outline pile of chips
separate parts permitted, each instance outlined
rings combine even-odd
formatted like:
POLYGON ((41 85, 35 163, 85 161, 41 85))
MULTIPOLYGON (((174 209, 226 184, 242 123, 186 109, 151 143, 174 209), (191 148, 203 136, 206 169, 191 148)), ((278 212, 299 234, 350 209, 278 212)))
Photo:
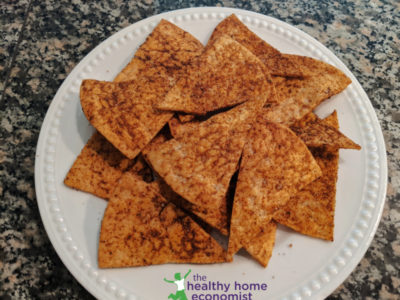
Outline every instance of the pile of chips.
POLYGON ((132 60, 112 82, 86 80, 82 81, 80 97, 83 111, 89 121, 97 130, 86 144, 65 178, 66 185, 108 200, 101 227, 98 254, 99 268, 138 266, 168 263, 216 263, 232 261, 235 253, 243 247, 262 265, 266 267, 272 254, 277 223, 287 226, 300 233, 327 240, 333 241, 335 204, 339 149, 360 149, 360 147, 340 132, 336 112, 322 120, 312 112, 321 102, 342 91, 351 83, 350 79, 335 67, 312 58, 281 53, 249 30, 235 15, 230 15, 216 27, 205 47, 191 35, 168 21, 162 20, 136 52, 132 60), (216 230, 229 239, 226 250, 209 233, 216 230))

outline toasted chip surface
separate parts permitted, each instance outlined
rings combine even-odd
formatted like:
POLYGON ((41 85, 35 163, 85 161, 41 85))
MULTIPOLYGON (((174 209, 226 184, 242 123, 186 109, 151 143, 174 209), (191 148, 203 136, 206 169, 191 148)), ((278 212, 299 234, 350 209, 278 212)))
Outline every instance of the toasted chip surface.
POLYGON ((153 84, 144 85, 136 81, 120 82, 117 83, 93 80, 83 80, 81 87, 81 103, 83 111, 91 124, 109 141, 128 158, 132 159, 145 147, 172 116, 172 114, 155 110, 153 107, 154 102, 158 101, 158 95, 163 95, 168 86, 152 86, 153 84))
POLYGON ((318 147, 327 146, 335 148, 350 149, 356 149, 358 150, 362 148, 357 144, 347 137, 336 128, 329 125, 313 113, 311 112, 290 126, 291 130, 295 132, 297 136, 301 138, 305 142, 308 147, 318 147))
POLYGON ((187 114, 178 114, 178 116, 177 116, 179 120, 179 121, 183 123, 192 121, 196 117, 195 115, 187 114))
POLYGON ((168 122, 169 127, 171 134, 174 138, 176 138, 191 130, 196 130, 196 129, 199 125, 199 121, 195 120, 189 121, 191 122, 186 122, 182 123, 178 118, 171 118, 168 122))
POLYGON ((145 157, 148 152, 158 148, 158 146, 159 146, 168 140, 172 138, 172 137, 169 132, 168 127, 169 126, 165 126, 151 141, 150 143, 146 145, 146 146, 142 151, 143 156, 145 157))
POLYGON ((339 69, 311 58, 283 54, 252 33, 234 14, 218 25, 202 55, 204 47, 192 36, 169 22, 162 20, 128 64, 116 78, 114 83, 89 80, 83 82, 81 92, 82 107, 89 120, 102 134, 96 132, 88 142, 65 178, 65 184, 110 200, 102 222, 98 258, 99 266, 104 268, 169 263, 209 263, 229 261, 242 246, 265 268, 272 254, 278 222, 304 234, 333 241, 335 199, 338 162, 338 148, 361 149, 358 145, 339 132, 336 112, 322 121, 310 111, 324 100, 342 91, 351 81, 339 69), (244 147, 243 155, 232 214, 228 254, 184 212, 189 211, 202 219, 227 235, 230 211, 227 193, 230 178, 236 170, 244 147), (173 139, 159 132, 168 121, 173 139), (174 85, 177 90, 167 95, 169 103, 159 102, 174 85), (163 178, 156 177, 146 162, 150 163, 163 178), (255 117, 261 109, 264 113, 253 128, 255 117), (184 112, 172 120, 170 110, 184 112), (220 110, 242 103, 247 102, 225 112, 220 110), (240 79, 235 86, 232 77, 240 79), (207 90, 208 84, 215 88, 207 90))
POLYGON ((95 132, 85 146, 69 171, 64 181, 67 186, 80 190, 91 193, 99 197, 107 199, 119 178, 122 176, 123 172, 133 165, 134 161, 127 158, 111 144, 99 133, 95 132))
MULTIPOLYGON (((331 241, 334 239, 334 220, 336 196, 336 185, 338 168, 339 154, 338 148, 334 147, 323 146, 319 147, 311 148, 311 151, 322 171, 322 176, 305 187, 295 195, 282 207, 274 213, 273 217, 276 221, 297 231, 303 234, 331 241)), ((326 124, 338 129, 338 119, 337 119, 336 111, 327 118, 323 120, 326 124)))
POLYGON ((233 14, 226 18, 216 26, 209 40, 212 42, 224 35, 229 36, 244 46, 259 58, 265 65, 269 73, 280 76, 301 77, 307 74, 293 62, 290 57, 286 57, 276 49, 263 40, 254 33, 233 14))
POLYGON ((84 113, 93 126, 108 140, 127 157, 133 159, 164 125, 173 114, 159 111, 153 107, 167 92, 173 85, 193 58, 197 57, 203 50, 201 43, 189 34, 171 23, 162 20, 141 46, 130 63, 115 79, 115 83, 90 80, 84 80, 81 87, 81 102, 84 113))
POLYGON ((272 255, 273 249, 275 243, 277 224, 273 219, 268 224, 264 226, 263 231, 257 238, 252 241, 252 243, 246 246, 246 249, 250 255, 258 261, 263 267, 267 267, 269 261, 272 255))
MULTIPOLYGON (((131 62, 118 74, 114 81, 117 82, 133 80, 143 76, 145 82, 157 78, 162 78, 156 82, 161 82, 164 87, 167 80, 171 86, 181 74, 186 66, 191 60, 202 52, 203 48, 202 44, 195 38, 191 35, 168 21, 162 20, 153 31, 144 43, 140 46, 131 62), (164 47, 168 49, 165 51, 159 51, 164 47)), ((121 160, 123 156, 115 147, 99 134, 95 133, 84 148, 66 177, 65 184, 77 189, 89 192, 103 198, 107 198, 109 190, 112 188, 113 184, 121 175, 121 171, 103 155, 109 153, 121 160)))
POLYGON ((188 201, 183 198, 172 190, 165 182, 162 178, 157 178, 152 184, 153 186, 164 198, 173 203, 178 207, 182 208, 183 210, 192 214, 196 216, 209 225, 213 224, 212 227, 217 228, 223 235, 228 235, 228 231, 227 224, 220 222, 227 219, 227 214, 226 210, 216 209, 210 209, 199 206, 188 201))
POLYGON ((114 81, 118 82, 131 80, 137 78, 141 78, 148 82, 160 77, 164 80, 169 81, 172 86, 175 82, 182 75, 186 67, 194 57, 200 55, 203 50, 203 45, 194 36, 175 25, 165 20, 161 20, 143 44, 139 47, 130 63, 118 74, 114 81))
POLYGON ((193 61, 190 67, 186 69, 186 74, 182 76, 175 86, 171 89, 163 100, 157 104, 157 108, 170 111, 180 111, 192 114, 204 115, 208 112, 259 98, 264 96, 264 94, 270 94, 270 86, 266 79, 264 67, 261 61, 253 54, 242 45, 227 36, 220 36, 213 44, 208 46, 203 54, 193 61))
POLYGON ((146 162, 142 154, 140 154, 135 160, 135 162, 133 166, 124 172, 129 172, 132 174, 134 174, 142 180, 148 183, 150 183, 154 181, 154 177, 153 172, 149 166, 146 162))
POLYGON ((102 221, 98 253, 99 268, 122 267, 169 263, 211 263, 224 262, 226 258, 224 249, 196 223, 173 204, 168 202, 150 185, 142 181, 131 173, 127 172, 121 178, 109 201, 102 221))
POLYGON ((331 64, 326 63, 322 61, 311 57, 299 55, 289 54, 281 54, 285 57, 289 59, 306 73, 309 75, 305 77, 320 75, 323 74, 328 74, 334 78, 338 79, 332 83, 333 90, 342 89, 343 85, 346 86, 351 83, 351 80, 340 70, 331 64))
POLYGON ((265 122, 260 118, 250 132, 248 140, 243 151, 234 201, 231 220, 228 256, 229 258, 242 247, 250 248, 254 240, 260 238, 272 218, 273 212, 290 200, 290 196, 321 175, 321 170, 304 143, 288 128, 279 124, 265 122))
POLYGON ((264 113, 265 119, 272 122, 285 124, 289 126, 309 113, 323 101, 343 91, 352 81, 341 71, 333 66, 312 58, 285 54, 286 57, 289 57, 312 75, 304 78, 285 78, 279 77, 273 79, 278 97, 281 101, 275 104, 273 103, 264 108, 264 113))
MULTIPOLYGON (((247 102, 228 111, 218 114, 203 122, 199 123, 196 129, 184 134, 161 145, 155 150, 148 152, 146 157, 154 169, 168 184, 174 191, 190 202, 208 210, 219 210, 226 216, 227 207, 226 196, 230 180, 236 169, 246 139, 246 135, 258 111, 266 99, 261 99, 257 101, 247 102)), ((218 228, 227 226, 227 219, 219 220, 222 225, 210 224, 218 228)))
MULTIPOLYGON (((221 220, 227 220, 227 214, 226 210, 206 209, 208 208, 201 207, 186 200, 172 190, 162 178, 158 177, 150 183, 165 199, 173 203, 178 207, 183 209, 187 212, 191 213, 207 223, 212 225, 226 236, 228 234, 227 225, 225 222, 221 224, 221 220)), ((149 151, 156 150, 162 143, 166 142, 169 138, 165 132, 161 131, 142 151, 142 153, 145 158, 149 151)), ((129 171, 141 176, 145 176, 149 172, 153 172, 144 161, 140 160, 141 156, 140 155, 137 162, 129 171)))

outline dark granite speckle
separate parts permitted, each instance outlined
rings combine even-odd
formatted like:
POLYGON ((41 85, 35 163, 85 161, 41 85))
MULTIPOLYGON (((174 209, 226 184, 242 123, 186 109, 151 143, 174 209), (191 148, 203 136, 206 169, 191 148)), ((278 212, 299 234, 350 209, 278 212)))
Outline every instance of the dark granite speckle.
POLYGON ((381 222, 370 248, 358 266, 339 288, 328 299, 398 299, 400 288, 400 137, 400 5, 397 0, 349 1, 273 1, 195 1, 144 0, 138 1, 97 1, 5 0, 0 6, 1 19, 0 60, 0 270, 0 299, 89 299, 93 298, 72 276, 64 266, 51 246, 40 219, 34 188, 34 169, 35 149, 41 124, 51 100, 64 79, 78 62, 92 49, 109 36, 132 23, 152 15, 175 9, 198 6, 224 6, 242 8, 273 16, 297 27, 319 40, 337 55, 353 72, 369 96, 377 114, 384 133, 388 156, 389 178, 387 197, 381 222))
MULTIPOLYGON (((1 22, 0 57, 0 78, 3 78, 0 82, 0 90, 3 91, 4 89, 5 80, 4 79, 10 75, 11 66, 13 63, 14 53, 16 53, 18 43, 20 40, 20 34, 24 26, 24 21, 28 12, 29 6, 28 1, 20 1, 17 3, 7 3, 7 5, 0 5, 1 22)), ((11 0, 6 2, 12 2, 11 0)))

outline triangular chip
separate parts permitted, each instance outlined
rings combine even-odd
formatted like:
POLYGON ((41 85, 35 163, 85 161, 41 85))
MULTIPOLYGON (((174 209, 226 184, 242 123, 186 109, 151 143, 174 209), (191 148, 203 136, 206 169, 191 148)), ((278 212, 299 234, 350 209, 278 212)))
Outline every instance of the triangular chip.
MULTIPOLYGON (((165 182, 162 178, 158 177, 150 183, 164 198, 173 203, 178 207, 184 209, 184 211, 196 216, 207 223, 215 224, 219 222, 219 220, 226 219, 226 213, 219 210, 203 208, 184 199, 173 191, 165 182)), ((166 142, 169 138, 166 130, 162 130, 142 151, 143 156, 145 157, 149 151, 156 150, 162 143, 166 142)), ((149 166, 142 160, 142 156, 139 156, 137 161, 133 167, 128 171, 138 175, 146 181, 148 173, 153 173, 149 166)), ((225 224, 217 228, 225 235, 229 234, 225 224)))
MULTIPOLYGON (((175 138, 179 136, 192 130, 196 130, 199 123, 203 122, 215 115, 229 110, 232 108, 221 109, 208 113, 202 116, 186 115, 182 115, 185 117, 180 117, 183 116, 179 114, 168 121, 168 125, 171 135, 175 138), (193 116, 193 118, 189 118, 189 116, 193 116)), ((266 101, 271 101, 268 97, 266 101)))
POLYGON ((240 44, 227 36, 222 36, 211 45, 207 46, 206 51, 187 68, 186 73, 168 93, 164 99, 155 106, 161 110, 178 111, 200 115, 226 107, 230 107, 237 104, 269 95, 270 91, 270 85, 266 79, 264 67, 261 61, 248 50, 240 44))
POLYGON ((120 152, 102 136, 97 132, 95 132, 85 146, 69 171, 64 181, 67 186, 83 191, 91 193, 101 198, 107 199, 119 179, 125 171, 133 165, 134 161, 127 158, 120 152))
POLYGON ((332 113, 322 120, 322 122, 329 126, 330 126, 338 130, 339 130, 339 122, 338 115, 336 110, 335 109, 332 113))
MULTIPOLYGON (((196 215, 203 219, 203 209, 199 209, 193 204, 185 200, 174 192, 162 179, 158 178, 154 181, 153 172, 140 154, 135 160, 129 160, 96 131, 92 136, 71 168, 64 182, 68 186, 87 192, 102 198, 108 200, 118 181, 124 173, 128 171, 147 183, 151 183, 163 197, 172 202, 179 207, 196 215)), ((142 153, 144 154, 166 141, 168 137, 164 129, 143 149, 142 153)), ((219 211, 213 211, 204 216, 214 216, 219 211)), ((216 219, 221 219, 221 216, 217 216, 216 219)), ((223 233, 227 234, 227 231, 223 233)))
POLYGON ((220 23, 217 26, 213 32, 209 42, 211 43, 224 35, 229 36, 244 46, 259 58, 264 64, 269 73, 273 75, 295 77, 300 77, 307 76, 307 72, 304 72, 301 67, 292 62, 291 58, 284 55, 276 49, 267 43, 250 30, 233 14, 226 18, 220 23))
MULTIPOLYGON (((339 154, 338 148, 325 146, 317 148, 311 148, 311 152, 318 163, 322 171, 322 176, 305 187, 295 195, 282 207, 274 213, 273 217, 276 221, 297 231, 303 234, 331 241, 333 241, 334 235, 334 218, 336 194, 336 185, 338 168, 339 154)), ((338 129, 338 124, 336 111, 327 118, 323 120, 326 124, 334 128, 338 129)))
MULTIPOLYGON (((241 247, 250 248, 253 242, 258 239, 262 239, 265 230, 272 218, 273 212, 286 203, 292 195, 321 175, 321 170, 304 143, 287 127, 273 123, 268 123, 258 120, 251 130, 246 144, 243 151, 234 201, 231 221, 228 253, 228 257, 232 257, 241 247)), ((268 258, 256 257, 260 261, 268 261, 268 258)))
POLYGON ((153 83, 143 84, 139 81, 119 82, 118 83, 92 80, 83 80, 81 87, 81 103, 83 111, 91 124, 111 143, 128 158, 133 159, 145 147, 172 116, 172 114, 155 110, 153 106, 158 99, 164 95, 168 87, 167 85, 161 86, 157 83, 154 87, 153 83))
POLYGON ((201 54, 204 47, 194 36, 175 25, 165 20, 161 20, 143 44, 139 47, 130 63, 118 74, 114 81, 116 82, 127 81, 140 78, 146 81, 152 81, 161 77, 164 80, 168 81, 171 86, 175 83, 178 78, 183 75, 187 66, 193 59, 201 54))
POLYGON ((81 102, 84 113, 93 126, 118 149, 129 158, 134 158, 140 151, 157 133, 164 125, 172 115, 152 108, 166 93, 176 81, 191 60, 202 52, 203 47, 199 41, 181 29, 163 19, 139 49, 130 63, 115 80, 119 83, 102 82, 93 80, 84 80, 81 87, 81 102), (130 81, 120 82, 122 80, 130 77, 130 81))
POLYGON ((225 251, 219 244, 196 223, 173 204, 168 202, 150 185, 142 181, 128 172, 122 176, 109 201, 102 221, 98 253, 99 268, 110 268, 170 263, 214 263, 226 261, 225 251))
MULTIPOLYGON (((209 226, 209 224, 217 222, 222 219, 226 219, 226 213, 216 209, 209 209, 201 207, 186 200, 172 190, 165 182, 162 178, 158 178, 153 182, 151 183, 154 188, 166 199, 185 211, 196 217, 205 223, 205 225, 209 226)), ((221 233, 228 236, 228 231, 226 226, 218 228, 221 233)))
POLYGON ((263 267, 267 267, 269 261, 272 255, 273 249, 275 243, 277 224, 273 219, 268 224, 263 227, 263 233, 260 235, 249 244, 246 247, 247 252, 260 263, 263 267))
POLYGON ((330 126, 313 113, 311 112, 290 126, 291 130, 295 132, 297 136, 301 138, 305 143, 309 147, 318 147, 327 146, 339 149, 355 149, 359 150, 361 147, 343 134, 336 128, 330 126))
MULTIPOLYGON (((66 176, 64 183, 68 186, 75 189, 87 192, 104 199, 108 200, 110 194, 115 187, 120 177, 127 171, 135 174, 148 183, 154 180, 151 168, 149 168, 141 154, 134 160, 128 159, 99 133, 95 132, 84 147, 66 176)), ((145 152, 163 142, 168 138, 162 130, 143 150, 145 152)))
MULTIPOLYGON (((151 184, 154 189, 166 199, 174 204, 178 207, 184 209, 185 212, 188 212, 202 219, 209 217, 214 218, 219 220, 222 219, 222 215, 218 215, 218 211, 213 211, 208 213, 204 213, 205 209, 198 207, 194 204, 184 199, 173 191, 165 182, 163 179, 158 176, 156 176, 155 180, 152 180, 151 184)), ((169 138, 165 132, 167 131, 165 129, 164 132, 162 131, 143 149, 142 153, 144 157, 146 156, 149 151, 155 150, 162 144, 168 140, 169 138)), ((132 173, 137 174, 143 171, 139 162, 143 162, 139 160, 129 171, 132 173)), ((146 166, 145 170, 152 171, 148 165, 144 163, 146 166)), ((143 156, 139 156, 140 159, 143 156)), ((223 232, 226 234, 228 232, 223 232)), ((175 118, 172 119, 176 120, 175 118)))
MULTIPOLYGON (((140 46, 131 62, 127 65, 115 79, 115 82, 127 81, 142 77, 148 80, 161 77, 160 82, 169 81, 171 85, 175 83, 176 79, 182 74, 183 70, 190 60, 197 56, 202 52, 203 48, 202 44, 191 35, 168 21, 162 20, 157 26, 142 45, 140 46), (169 49, 165 51, 160 51, 164 47, 169 49)), ((108 193, 115 181, 121 176, 121 171, 112 163, 114 159, 108 160, 109 154, 105 155, 106 153, 110 153, 118 159, 123 160, 123 155, 111 144, 99 134, 95 133, 83 149, 81 154, 76 160, 65 180, 65 184, 74 188, 92 193, 103 198, 108 198, 108 193)))
POLYGON ((323 101, 343 91, 352 81, 341 71, 333 66, 309 57, 290 55, 285 55, 298 63, 302 67, 306 68, 312 75, 305 78, 283 78, 273 79, 278 96, 281 101, 276 104, 270 104, 264 109, 264 116, 266 120, 277 123, 281 123, 289 126, 309 113, 323 101))
POLYGON ((257 112, 264 103, 265 99, 259 99, 255 101, 249 101, 230 110, 216 115, 205 121, 198 124, 196 129, 175 139, 170 140, 160 146, 156 149, 147 153, 146 158, 150 163, 155 171, 162 177, 173 190, 185 199, 202 208, 210 210, 219 210, 224 217, 220 220, 215 220, 211 225, 219 229, 228 228, 226 195, 231 177, 236 170, 248 130, 250 129, 257 112))
POLYGON ((344 89, 347 85, 351 83, 351 81, 341 70, 334 66, 330 64, 314 58, 306 56, 290 54, 282 54, 285 58, 289 59, 306 73, 309 75, 305 77, 313 76, 324 75, 322 74, 330 75, 331 78, 335 78, 335 80, 331 82, 332 88, 334 90, 340 90, 344 89))

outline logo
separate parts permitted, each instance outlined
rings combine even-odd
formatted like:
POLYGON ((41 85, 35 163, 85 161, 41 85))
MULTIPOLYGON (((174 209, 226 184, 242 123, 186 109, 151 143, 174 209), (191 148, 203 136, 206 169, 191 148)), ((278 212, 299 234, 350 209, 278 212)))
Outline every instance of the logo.
POLYGON ((188 299, 185 293, 185 279, 187 278, 191 271, 191 269, 189 269, 189 271, 185 274, 183 278, 181 277, 181 273, 174 273, 176 274, 174 276, 175 280, 166 280, 168 279, 164 278, 164 281, 168 283, 173 283, 177 285, 177 290, 175 294, 171 293, 168 297, 168 299, 175 300, 188 300, 188 299))
POLYGON ((217 280, 208 277, 207 275, 195 273, 189 278, 188 277, 191 272, 190 268, 187 273, 182 277, 181 273, 175 273, 174 276, 175 280, 169 280, 164 278, 165 282, 174 284, 177 286, 176 293, 170 293, 167 299, 176 300, 246 300, 265 299, 266 293, 268 289, 268 286, 266 282, 258 282, 235 280, 230 282, 217 280))

